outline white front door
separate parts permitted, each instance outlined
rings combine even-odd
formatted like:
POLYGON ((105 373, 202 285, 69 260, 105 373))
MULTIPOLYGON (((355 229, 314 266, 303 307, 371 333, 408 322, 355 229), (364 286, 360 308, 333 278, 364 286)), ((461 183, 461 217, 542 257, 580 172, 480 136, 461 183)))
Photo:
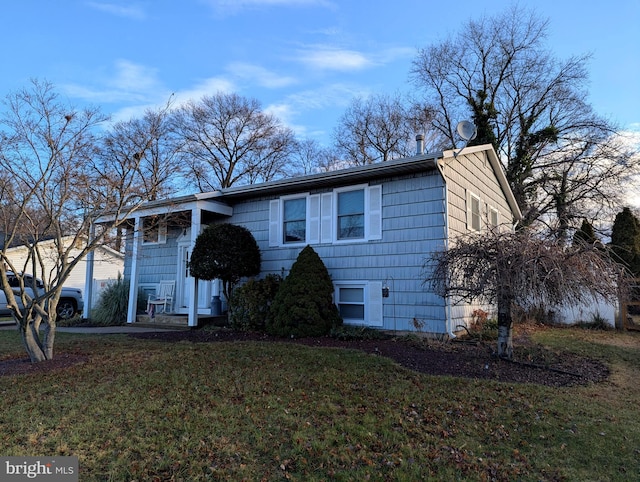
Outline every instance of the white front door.
MULTIPOLYGON (((189 268, 189 261, 191 252, 190 241, 190 234, 189 230, 178 239, 178 256, 176 296, 176 313, 186 314, 188 313, 190 294, 190 283, 187 281, 190 279, 189 268)), ((198 313, 207 315, 210 311, 211 289, 211 282, 199 280, 198 289, 198 313)))

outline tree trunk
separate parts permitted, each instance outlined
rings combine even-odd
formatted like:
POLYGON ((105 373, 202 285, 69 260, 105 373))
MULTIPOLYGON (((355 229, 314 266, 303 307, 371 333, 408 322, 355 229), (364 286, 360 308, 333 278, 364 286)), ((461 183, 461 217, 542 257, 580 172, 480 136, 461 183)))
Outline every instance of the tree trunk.
POLYGON ((28 322, 25 324, 20 324, 19 327, 23 344, 32 363, 35 363, 47 360, 47 358, 40 341, 37 330, 32 322, 28 322))
POLYGON ((511 314, 511 300, 502 298, 498 300, 498 340, 497 345, 498 357, 511 360, 513 359, 513 349, 512 332, 513 322, 511 314))
POLYGON ((43 346, 44 354, 47 359, 53 359, 54 355, 55 327, 56 328, 55 322, 44 323, 43 346))

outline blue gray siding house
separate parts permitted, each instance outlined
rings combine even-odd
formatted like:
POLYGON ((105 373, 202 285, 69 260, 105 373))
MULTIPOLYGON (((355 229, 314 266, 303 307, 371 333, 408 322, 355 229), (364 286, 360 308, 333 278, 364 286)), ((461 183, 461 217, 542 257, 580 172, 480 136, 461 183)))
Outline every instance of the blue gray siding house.
MULTIPOLYGON (((521 215, 492 146, 485 145, 466 148, 462 151, 427 153, 381 163, 245 186, 148 203, 132 215, 125 266, 125 278, 131 280, 131 294, 141 289, 152 292, 161 280, 176 280, 174 312, 187 315, 190 326, 196 326, 198 315, 209 314, 211 297, 219 294, 218 282, 195 281, 188 273, 188 259, 197 236, 207 224, 226 222, 244 226, 253 233, 262 254, 262 276, 272 273, 287 275, 300 250, 310 244, 326 265, 335 286, 335 301, 346 323, 383 329, 449 335, 468 323, 473 306, 453 304, 429 291, 424 284, 424 264, 434 250, 445 249, 459 234, 496 227, 509 230, 521 215)), ((128 323, 135 322, 137 316, 135 302, 130 302, 128 323)))

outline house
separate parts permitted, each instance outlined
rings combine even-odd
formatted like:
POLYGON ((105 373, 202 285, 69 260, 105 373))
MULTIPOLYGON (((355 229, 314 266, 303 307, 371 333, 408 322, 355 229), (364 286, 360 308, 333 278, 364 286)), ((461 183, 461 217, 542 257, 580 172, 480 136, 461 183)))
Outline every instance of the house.
MULTIPOLYGON (((92 254, 92 274, 91 278, 92 288, 92 302, 95 306, 101 290, 111 281, 117 279, 118 275, 124 272, 124 254, 102 244, 96 248, 92 254)), ((83 257, 73 269, 69 277, 63 285, 64 287, 77 288, 85 291, 85 303, 89 302, 86 298, 86 290, 88 259, 83 257)), ((53 272, 58 254, 54 239, 39 242, 45 272, 53 272)), ((15 267, 24 266, 29 251, 26 246, 19 245, 6 249, 7 256, 15 267)), ((74 236, 65 236, 63 241, 68 248, 74 240, 74 236)), ((80 248, 74 248, 70 252, 70 259, 77 257, 80 252, 80 248)))
MULTIPOLYGON (((423 264, 432 251, 446 247, 457 235, 502 224, 509 230, 521 215, 493 148, 488 145, 468 147, 461 151, 423 153, 420 140, 415 156, 375 164, 192 195, 148 203, 131 215, 124 276, 131 281, 131 293, 135 295, 139 289, 153 293, 161 280, 175 280, 175 300, 171 312, 186 315, 189 326, 197 326, 198 315, 211 314, 211 297, 220 293, 217 282, 197 281, 188 275, 189 256, 197 236, 206 224, 227 222, 245 226, 255 237, 262 254, 262 276, 270 273, 287 274, 303 247, 310 244, 325 263, 335 285, 335 301, 346 323, 390 330, 452 334, 469 321, 472 307, 463 305, 448 306, 446 300, 425 289, 423 264)), ((136 296, 130 296, 128 323, 136 322, 136 296)))
MULTIPOLYGON (((91 282, 92 304, 96 304, 102 290, 111 282, 124 273, 124 262, 125 255, 105 245, 100 245, 87 257, 80 260, 71 272, 69 278, 63 283, 65 287, 81 289, 86 291, 88 268, 91 264, 90 278, 91 282)), ((57 250, 54 239, 39 242, 45 271, 53 271, 57 257, 57 250)), ((7 256, 15 266, 23 266, 28 255, 28 247, 19 245, 7 249, 7 256)), ((77 257, 81 250, 79 246, 70 250, 70 259, 77 257)), ((63 241, 68 248, 74 240, 74 236, 64 236, 63 241)), ((90 300, 85 299, 86 304, 90 300)))

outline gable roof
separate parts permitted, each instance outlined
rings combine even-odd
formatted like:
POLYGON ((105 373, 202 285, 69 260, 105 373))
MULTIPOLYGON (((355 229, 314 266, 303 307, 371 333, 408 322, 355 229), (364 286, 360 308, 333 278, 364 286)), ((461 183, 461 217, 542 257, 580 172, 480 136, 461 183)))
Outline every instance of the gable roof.
MULTIPOLYGON (((428 153, 366 165, 272 181, 263 183, 229 187, 220 190, 153 201, 146 203, 132 214, 131 217, 141 217, 170 212, 187 211, 197 206, 204 209, 208 205, 212 212, 231 215, 233 209, 225 202, 230 201, 235 202, 245 199, 273 195, 283 195, 312 190, 361 183, 391 176, 408 174, 438 169, 438 161, 476 152, 486 151, 491 165, 515 218, 520 220, 522 216, 492 145, 482 145, 465 148, 463 153, 451 150, 428 153)), ((106 215, 100 217, 97 222, 106 221, 113 216, 106 215)))
POLYGON ((267 182, 265 183, 232 187, 221 190, 221 195, 224 199, 235 200, 263 195, 278 194, 283 194, 327 187, 334 187, 368 181, 393 175, 401 175, 435 169, 437 158, 442 157, 442 153, 430 153, 366 165, 352 167, 340 170, 330 171, 267 182))

